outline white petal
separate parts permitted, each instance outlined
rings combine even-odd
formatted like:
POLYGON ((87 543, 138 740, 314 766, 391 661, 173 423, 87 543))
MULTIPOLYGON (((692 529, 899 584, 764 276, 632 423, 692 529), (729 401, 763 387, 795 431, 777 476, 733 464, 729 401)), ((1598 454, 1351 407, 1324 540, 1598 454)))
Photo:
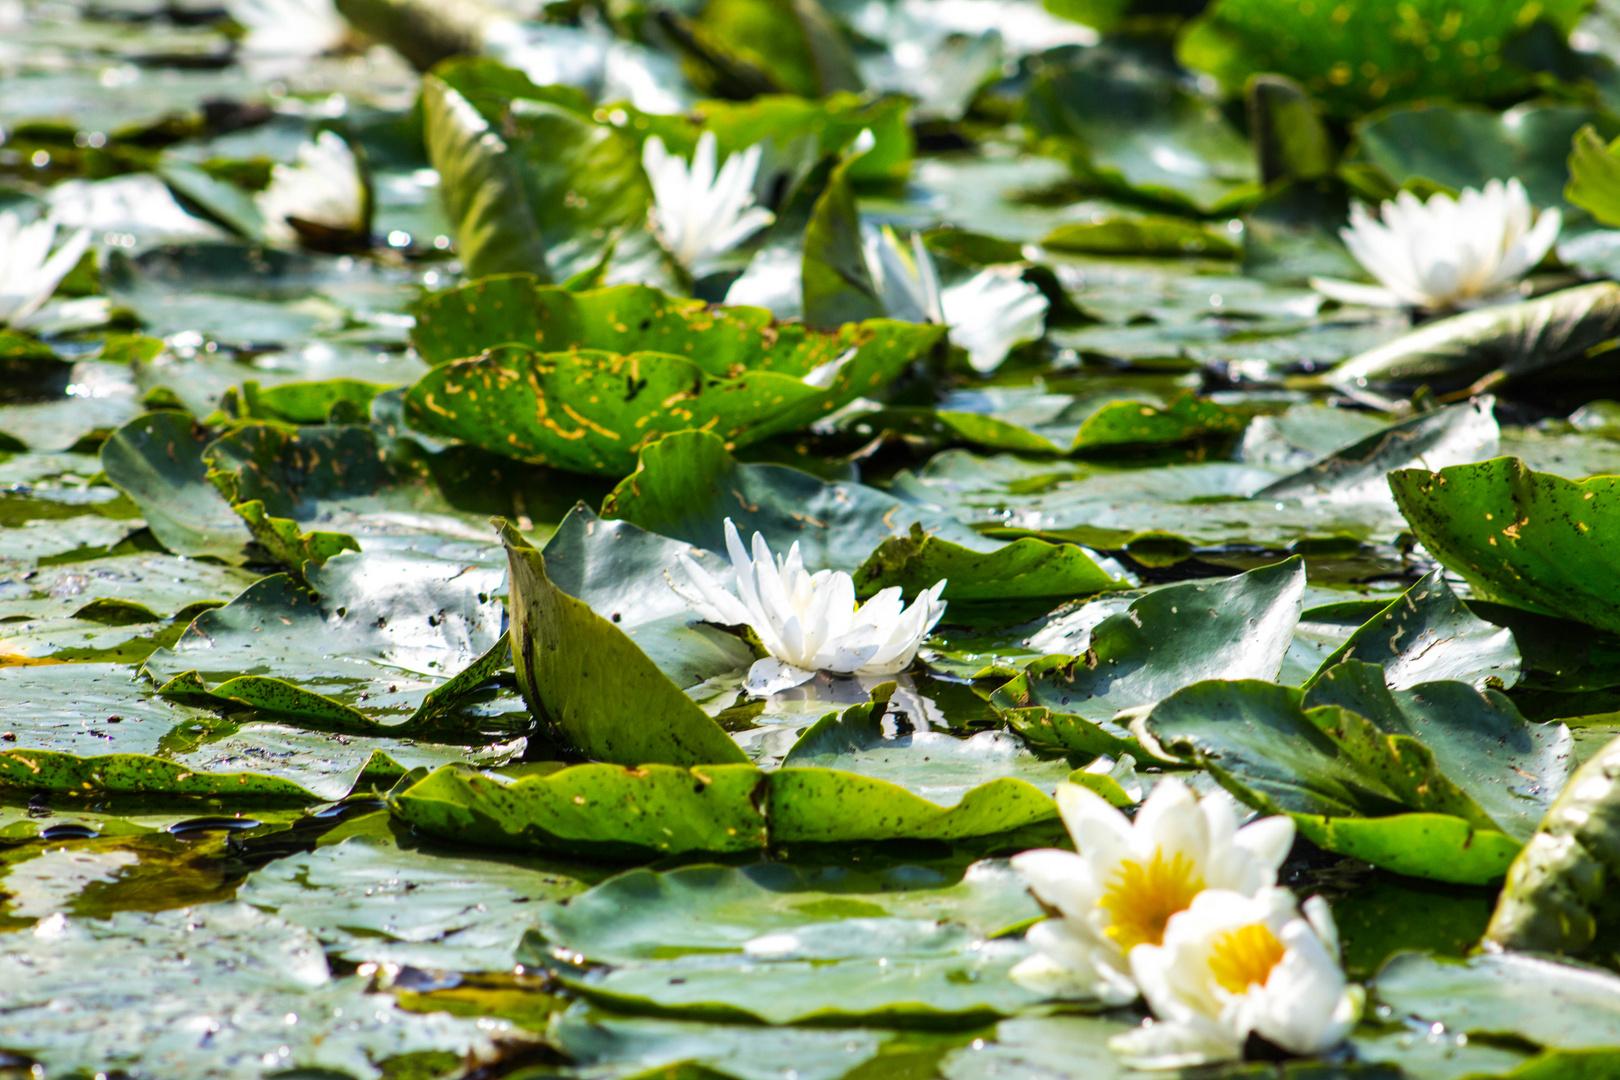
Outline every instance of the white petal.
POLYGON ((763 697, 800 685, 815 677, 815 672, 797 667, 772 657, 758 659, 751 666, 744 686, 750 694, 763 697))

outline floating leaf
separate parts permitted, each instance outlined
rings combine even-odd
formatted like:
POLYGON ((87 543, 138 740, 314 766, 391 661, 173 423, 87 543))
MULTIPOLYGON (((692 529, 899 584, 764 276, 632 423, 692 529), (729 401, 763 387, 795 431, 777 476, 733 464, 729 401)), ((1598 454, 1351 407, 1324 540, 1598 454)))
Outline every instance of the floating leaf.
POLYGON ((766 842, 765 820, 758 801, 765 776, 751 765, 716 765, 686 769, 664 765, 646 765, 632 769, 617 765, 589 764, 540 770, 511 779, 451 767, 439 769, 391 794, 390 807, 407 823, 427 833, 460 842, 590 855, 605 858, 644 857, 651 853, 678 854, 689 851, 732 852, 762 849, 766 842))
POLYGON ((1437 0, 1416 0, 1403 9, 1351 6, 1341 15, 1335 7, 1296 4, 1288 0, 1218 0, 1181 34, 1177 55, 1187 66, 1215 75, 1233 96, 1241 92, 1245 80, 1255 72, 1277 72, 1298 80, 1338 117, 1351 117, 1381 106, 1427 97, 1490 101, 1529 91, 1531 74, 1505 56, 1505 46, 1537 16, 1548 20, 1566 36, 1587 7, 1581 0, 1557 0, 1528 9, 1513 4, 1457 9, 1437 0), (1428 50, 1441 40, 1447 44, 1433 57, 1428 50))
POLYGON ((1467 580, 1477 596, 1534 611, 1578 620, 1603 629, 1620 630, 1620 618, 1614 609, 1615 561, 1607 556, 1608 537, 1620 536, 1620 480, 1600 476, 1579 483, 1550 474, 1533 472, 1516 458, 1498 458, 1476 464, 1455 465, 1433 473, 1411 468, 1390 474, 1390 488, 1417 537, 1437 559, 1467 580))
POLYGON ((1007 711, 1013 728, 1032 740, 1083 752, 1117 755, 1130 749, 1127 733, 1113 721, 1117 712, 1152 704, 1193 683, 1216 677, 1276 678, 1300 615, 1305 577, 1302 561, 1292 559, 1225 580, 1204 584, 1188 583, 1161 589, 1133 601, 1125 611, 1108 617, 1093 629, 1085 656, 1055 656, 1030 664, 1024 673, 996 691, 991 703, 1007 711))
POLYGON ((944 595, 947 600, 1008 600, 1039 597, 1075 597, 1123 587, 1077 545, 1056 545, 1032 538, 1018 540, 989 552, 975 551, 928 534, 919 522, 912 522, 910 534, 886 538, 853 575, 858 595, 867 596, 896 585, 910 598, 943 579, 948 582, 944 595))
POLYGON ((717 553, 727 552, 724 523, 729 517, 747 537, 759 531, 780 554, 798 542, 805 566, 813 571, 827 567, 854 572, 885 539, 918 522, 931 536, 977 552, 1000 546, 925 503, 904 501, 877 489, 854 483, 828 483, 806 473, 779 465, 737 463, 717 436, 700 432, 686 432, 669 437, 643 450, 637 471, 623 480, 603 502, 603 516, 626 519, 649 531, 680 539, 717 553))
MULTIPOLYGON (((1357 387, 1371 383, 1428 384, 1440 390, 1469 388, 1474 393, 1537 375, 1608 352, 1620 331, 1620 284, 1601 282, 1569 289, 1519 303, 1484 308, 1432 322, 1348 360, 1328 375, 1330 383, 1357 387)), ((1578 381, 1591 376, 1591 368, 1576 368, 1566 373, 1578 381)))
POLYGON ((139 416, 113 434, 101 449, 102 466, 110 480, 139 504, 154 534, 172 553, 188 556, 209 555, 237 565, 247 560, 242 550, 251 537, 248 527, 206 482, 207 468, 202 455, 207 440, 187 414, 166 410, 139 416))
POLYGON ((1421 683, 1448 680, 1463 681, 1482 691, 1492 679, 1500 686, 1511 685, 1519 680, 1522 662, 1513 632, 1477 617, 1456 597, 1439 569, 1431 572, 1361 627, 1318 667, 1318 678, 1343 660, 1352 658, 1381 666, 1390 689, 1404 690, 1421 683))

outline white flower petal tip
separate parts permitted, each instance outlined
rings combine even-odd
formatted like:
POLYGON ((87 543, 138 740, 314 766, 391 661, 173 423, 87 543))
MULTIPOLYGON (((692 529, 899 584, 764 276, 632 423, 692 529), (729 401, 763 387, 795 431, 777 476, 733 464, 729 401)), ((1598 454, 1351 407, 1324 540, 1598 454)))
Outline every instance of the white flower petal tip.
POLYGON ((816 677, 816 672, 798 667, 770 657, 754 661, 748 673, 745 683, 745 688, 749 694, 759 697, 766 697, 798 686, 816 677))
POLYGON ((1208 889, 1168 921, 1161 946, 1143 945, 1130 952, 1131 971, 1159 1022, 1117 1038, 1110 1044, 1132 1067, 1148 1069, 1180 1068, 1237 1058, 1251 1033, 1294 1055, 1317 1055, 1339 1046, 1361 1017, 1365 1001, 1364 989, 1346 981, 1336 954, 1337 934, 1324 902, 1309 901, 1303 918, 1287 890, 1268 886, 1249 896, 1223 889, 1208 889))
POLYGON ((726 521, 727 546, 737 577, 737 594, 729 593, 685 554, 678 559, 686 579, 683 584, 674 573, 669 578, 678 593, 704 618, 730 625, 750 625, 772 658, 754 663, 748 681, 750 693, 776 692, 801 683, 818 671, 845 674, 875 675, 899 673, 912 663, 922 642, 944 614, 943 580, 919 596, 910 606, 904 605, 898 588, 884 590, 857 607, 853 579, 843 571, 806 572, 797 542, 785 556, 774 556, 762 534, 755 534, 751 553, 730 518, 726 521), (789 676, 794 681, 776 685, 789 676))
POLYGON ((331 51, 341 44, 347 33, 347 24, 332 0, 226 0, 225 7, 232 19, 248 31, 240 46, 243 53, 257 57, 310 57, 331 51))
POLYGON ((1265 818, 1239 829, 1237 807, 1223 791, 1198 798, 1180 778, 1159 779, 1131 821, 1099 794, 1079 784, 1060 783, 1054 795, 1077 852, 1031 851, 1015 857, 1012 864, 1053 917, 1031 928, 1027 940, 1045 962, 1031 962, 1026 972, 1052 986, 1089 987, 1088 996, 1101 1000, 1130 1000, 1138 986, 1133 963, 1138 950, 1156 948, 1164 941, 1168 926, 1210 889, 1245 898, 1273 889, 1277 872, 1293 840, 1293 823, 1287 818, 1265 818), (1071 971, 1066 984, 1049 970, 1054 965, 1071 971))
POLYGON ((712 130, 701 134, 690 165, 678 155, 670 153, 659 136, 650 137, 644 144, 642 162, 653 192, 652 226, 672 256, 691 273, 700 277, 711 270, 720 257, 774 221, 773 213, 755 204, 754 186, 763 150, 758 144, 730 155, 717 169, 717 140, 712 130))
POLYGON ((1437 193, 1424 203, 1407 191, 1381 205, 1377 219, 1361 203, 1352 206, 1349 225, 1340 232, 1349 251, 1381 285, 1372 286, 1333 279, 1312 279, 1311 286, 1324 295, 1344 303, 1380 307, 1403 306, 1439 310, 1473 306, 1503 297, 1539 263, 1556 242, 1562 224, 1561 211, 1552 207, 1534 218, 1527 192, 1518 179, 1490 180, 1482 191, 1466 187, 1457 198, 1437 193))
POLYGON ((51 249, 57 235, 57 223, 43 219, 24 225, 15 211, 0 212, 0 325, 21 326, 50 298, 61 281, 81 259, 90 242, 90 231, 82 228, 69 235, 53 253, 51 249))
POLYGON ((290 218, 342 234, 360 234, 366 230, 364 183, 355 154, 346 141, 332 131, 322 131, 315 140, 299 146, 296 165, 278 164, 272 169, 270 185, 255 199, 265 222, 266 236, 279 243, 295 243, 300 237, 290 218))

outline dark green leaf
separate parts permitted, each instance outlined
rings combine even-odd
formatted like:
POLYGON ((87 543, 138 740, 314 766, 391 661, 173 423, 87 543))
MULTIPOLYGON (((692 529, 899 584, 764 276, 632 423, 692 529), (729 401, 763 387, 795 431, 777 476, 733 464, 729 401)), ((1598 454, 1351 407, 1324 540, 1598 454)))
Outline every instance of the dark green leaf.
POLYGON ((627 635, 585 603, 562 592, 548 579, 545 558, 516 530, 503 522, 500 527, 510 566, 512 654, 519 684, 534 716, 548 725, 565 744, 592 758, 632 766, 653 763, 693 766, 747 762, 747 756, 627 635))

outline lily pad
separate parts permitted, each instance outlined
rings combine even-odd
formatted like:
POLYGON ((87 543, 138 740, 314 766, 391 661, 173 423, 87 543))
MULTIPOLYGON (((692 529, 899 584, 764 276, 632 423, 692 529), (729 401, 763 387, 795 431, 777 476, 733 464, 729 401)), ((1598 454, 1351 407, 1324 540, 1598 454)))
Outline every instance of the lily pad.
POLYGON ((1003 1016, 1035 1001, 1035 995, 1004 978, 1005 965, 1026 953, 1021 943, 984 939, 1005 928, 1012 910, 1027 918, 1019 882, 1002 866, 978 864, 962 883, 941 890, 940 875, 918 868, 897 873, 885 889, 836 888, 840 874, 810 876, 789 869, 693 867, 662 876, 636 870, 549 911, 539 937, 527 946, 570 986, 595 1000, 658 1009, 666 1014, 757 1019, 772 1023, 861 1018, 899 1024, 1003 1016), (619 965, 610 970, 589 972, 579 966, 585 958, 619 965), (655 941, 644 936, 652 926, 666 931, 655 941), (632 926, 624 926, 624 913, 638 912, 632 926))
POLYGON ((1301 560, 1292 559, 1220 582, 1183 584, 1159 590, 1132 602, 1125 611, 1109 616, 1092 630, 1085 656, 1053 656, 1030 664, 1023 673, 996 691, 991 702, 1006 711, 1014 729, 1032 740, 1077 751, 1117 755, 1127 748, 1128 733, 1113 720, 1119 711, 1153 704, 1203 679, 1247 674, 1252 678, 1276 678, 1301 613, 1305 574, 1301 560))
POLYGON ((1620 284, 1601 282, 1552 293, 1524 302, 1476 310, 1426 324, 1401 337, 1349 359, 1329 374, 1329 382, 1350 386, 1384 383, 1403 384, 1426 383, 1440 391, 1470 388, 1479 391, 1531 376, 1546 378, 1566 364, 1577 365, 1569 374, 1577 380, 1592 377, 1593 368, 1577 363, 1608 350, 1620 331, 1620 284))
POLYGON ((1531 15, 1512 5, 1457 9, 1437 0, 1417 0, 1399 13, 1391 8, 1351 6, 1341 16, 1335 8, 1318 5, 1301 6, 1288 0, 1218 0, 1180 36, 1177 55, 1188 66, 1214 75, 1234 97, 1251 74, 1276 71, 1299 81, 1337 117, 1353 117, 1378 107, 1423 98, 1489 101, 1530 91, 1532 75, 1505 51, 1511 40, 1537 16, 1546 19, 1566 36, 1586 9, 1581 0, 1560 0, 1536 6, 1531 15))
POLYGON ((180 1080, 257 1073, 269 1061, 281 1066, 379 1080, 389 1059, 435 1050, 457 1059, 495 1060, 497 1037, 518 1037, 509 1022, 464 1020, 443 1014, 417 1015, 399 1009, 388 996, 371 992, 364 977, 332 975, 317 940, 306 931, 240 903, 222 903, 156 913, 126 912, 105 920, 50 917, 27 933, 14 934, 0 963, 8 990, 8 1009, 0 1023, 0 1044, 64 1073, 117 1067, 133 1074, 166 1075, 180 1080), (208 1039, 198 1039, 197 1017, 209 1017, 208 1039))
POLYGON ((206 482, 208 469, 202 455, 209 438, 187 414, 168 410, 140 415, 113 434, 101 448, 102 466, 110 480, 140 505, 155 536, 173 554, 188 556, 211 556, 236 565, 247 561, 242 549, 252 537, 247 526, 206 482))
POLYGON ((1039 135, 1073 140, 1077 165, 1109 187, 1127 195, 1143 196, 1199 213, 1218 213, 1258 194, 1258 170, 1253 150, 1221 114, 1218 104, 1188 91, 1170 74, 1123 50, 1099 48, 1047 60, 1030 94, 1031 125, 1039 135))
POLYGON ((871 595, 886 587, 900 586, 906 596, 913 596, 943 579, 948 582, 943 596, 948 600, 1011 600, 1037 597, 1066 598, 1121 588, 1124 584, 1107 573, 1078 545, 1055 545, 1028 537, 989 552, 978 552, 927 534, 920 522, 913 522, 909 535, 886 538, 853 575, 858 595, 871 595))
POLYGON ((627 635, 585 603, 562 592, 548 577, 545 558, 516 530, 504 522, 500 526, 511 569, 512 654, 520 687, 534 717, 547 725, 564 744, 597 759, 633 766, 651 763, 690 766, 747 762, 746 754, 627 635))
POLYGON ((1579 483, 1550 474, 1533 472, 1516 458, 1498 458, 1476 464, 1456 465, 1434 472, 1412 469, 1391 473, 1390 486, 1415 534, 1438 560, 1468 581, 1477 597, 1584 622, 1606 630, 1620 630, 1620 617, 1615 614, 1615 561, 1607 556, 1607 538, 1618 534, 1610 523, 1620 502, 1620 479, 1600 476, 1579 483))
POLYGON ((933 537, 979 553, 999 546, 921 500, 909 501, 857 483, 828 483, 804 472, 778 465, 737 463, 719 438, 705 432, 679 433, 643 450, 638 470, 620 483, 602 505, 603 516, 626 519, 649 531, 683 540, 717 553, 726 552, 724 521, 731 518, 743 534, 763 533, 774 549, 784 554, 790 545, 798 542, 805 566, 812 571, 827 567, 854 572, 885 539, 918 522, 933 537))
POLYGON ((762 849, 766 842, 765 819, 758 804, 765 775, 750 765, 718 765, 686 769, 665 765, 623 766, 596 763, 566 767, 550 766, 513 778, 443 767, 392 793, 389 806, 401 819, 426 833, 453 841, 620 858, 693 851, 734 852, 762 849))
POLYGON ((1620 1043, 1620 1024, 1616 1005, 1620 1000, 1620 979, 1610 972, 1540 957, 1519 954, 1481 955, 1464 960, 1438 959, 1418 953, 1403 953, 1389 960, 1373 982, 1378 1000, 1395 1012, 1466 1034, 1517 1037, 1536 1045, 1571 1051, 1610 1048, 1620 1043), (1555 1007, 1526 1009, 1525 1001, 1549 1002, 1555 1007))
POLYGON ((780 371, 767 368, 711 371, 710 358, 698 359, 702 337, 666 343, 681 354, 648 351, 623 354, 591 350, 540 352, 531 347, 499 347, 480 357, 442 365, 419 381, 406 396, 406 414, 413 427, 437 436, 458 439, 494 452, 586 473, 620 477, 632 471, 639 450, 672 433, 692 429, 712 430, 733 447, 801 428, 860 394, 880 391, 939 338, 944 329, 874 320, 844 327, 827 342, 839 366, 826 385, 804 381, 814 354, 811 349, 794 350, 780 371))
POLYGON ((228 709, 248 704, 317 723, 365 730, 404 720, 421 710, 427 695, 494 648, 501 635, 502 611, 496 594, 503 576, 498 569, 400 552, 350 553, 307 570, 309 588, 282 573, 262 579, 229 604, 202 614, 172 648, 158 651, 147 662, 145 672, 164 683, 160 691, 181 700, 228 709), (203 679, 221 683, 210 691, 203 679))
POLYGON ((1390 689, 1406 690, 1420 683, 1448 680, 1462 681, 1481 691, 1491 681, 1501 689, 1518 681, 1523 663, 1513 632, 1477 617, 1456 597, 1440 570, 1433 571, 1352 634, 1346 643, 1324 660, 1316 675, 1323 675, 1340 662, 1352 658, 1381 666, 1390 689))
POLYGON ((389 816, 383 812, 346 823, 322 837, 313 851, 292 855, 255 870, 237 890, 236 898, 315 934, 327 949, 352 962, 390 963, 458 971, 507 970, 511 965, 518 942, 539 913, 539 903, 580 892, 597 874, 575 867, 551 866, 520 858, 476 857, 408 844, 389 827, 389 816))

